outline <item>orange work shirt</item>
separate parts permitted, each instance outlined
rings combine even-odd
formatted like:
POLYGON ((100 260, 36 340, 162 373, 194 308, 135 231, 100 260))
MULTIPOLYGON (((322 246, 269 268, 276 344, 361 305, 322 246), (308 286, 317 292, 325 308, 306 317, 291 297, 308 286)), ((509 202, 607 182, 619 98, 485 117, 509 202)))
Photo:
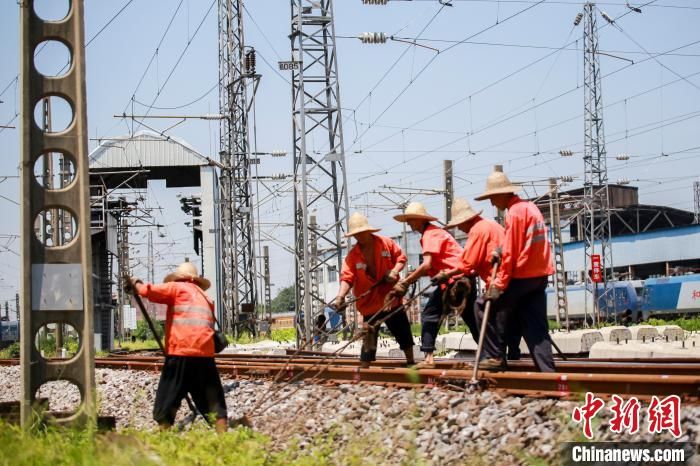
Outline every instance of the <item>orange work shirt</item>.
POLYGON ((490 284, 492 266, 491 261, 493 251, 501 245, 502 245, 505 237, 504 228, 496 222, 490 219, 479 217, 476 222, 469 231, 463 254, 462 254, 459 267, 460 271, 467 275, 478 275, 484 282, 487 289, 490 284))
POLYGON ((165 345, 167 356, 214 357, 214 321, 213 314, 214 304, 208 296, 196 284, 189 282, 168 282, 161 284, 154 284, 146 283, 139 288, 139 294, 153 302, 165 304, 168 306, 165 327, 165 345))
POLYGON ((551 275, 554 271, 551 256, 550 244, 547 235, 547 231, 542 214, 535 204, 529 201, 525 201, 514 195, 509 203, 505 221, 505 238, 502 249, 502 262, 494 285, 501 290, 506 288, 511 278, 531 278, 551 275))
POLYGON ((463 251, 454 237, 445 230, 432 224, 428 224, 421 237, 420 242, 423 254, 429 253, 432 259, 431 266, 428 272, 429 277, 433 277, 443 270, 451 270, 459 267, 460 258, 463 251))
MULTIPOLYGON (((373 233, 374 243, 374 257, 370 258, 374 265, 375 276, 369 275, 367 271, 367 259, 363 255, 359 244, 354 245, 343 262, 340 280, 349 283, 353 288, 354 296, 360 296, 372 287, 375 286, 368 294, 357 301, 356 306, 359 312, 364 316, 372 315, 384 307, 384 299, 394 285, 382 281, 385 275, 399 263, 406 263, 407 259, 400 247, 392 239, 373 233)), ((397 299, 392 303, 392 307, 399 306, 401 301, 397 299)))

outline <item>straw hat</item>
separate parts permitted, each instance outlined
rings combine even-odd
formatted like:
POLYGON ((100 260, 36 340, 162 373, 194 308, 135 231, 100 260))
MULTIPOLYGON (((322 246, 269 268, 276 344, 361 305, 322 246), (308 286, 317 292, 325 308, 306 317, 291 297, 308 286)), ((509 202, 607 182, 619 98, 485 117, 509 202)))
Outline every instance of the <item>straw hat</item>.
POLYGON ((350 217, 348 221, 349 226, 349 230, 345 236, 346 237, 350 237, 362 232, 376 232, 381 230, 379 228, 375 228, 369 225, 367 217, 362 214, 358 212, 354 212, 350 217))
POLYGON ((452 228, 464 223, 481 214, 483 210, 478 211, 478 212, 473 209, 466 199, 462 198, 456 198, 453 203, 451 209, 451 221, 445 225, 446 229, 452 228))
POLYGON ((192 281, 205 291, 211 286, 211 282, 206 278, 199 276, 196 266, 190 262, 185 262, 180 264, 175 271, 167 275, 164 279, 164 283, 175 281, 192 281))
POLYGON ((521 188, 513 184, 503 172, 495 171, 488 176, 486 183, 486 190, 482 194, 475 198, 475 200, 483 200, 495 195, 509 193, 513 194, 519 191, 521 188))
POLYGON ((421 219, 429 221, 434 221, 438 219, 428 214, 423 204, 419 202, 410 202, 404 212, 404 214, 394 216, 394 219, 400 222, 405 222, 409 220, 421 219))

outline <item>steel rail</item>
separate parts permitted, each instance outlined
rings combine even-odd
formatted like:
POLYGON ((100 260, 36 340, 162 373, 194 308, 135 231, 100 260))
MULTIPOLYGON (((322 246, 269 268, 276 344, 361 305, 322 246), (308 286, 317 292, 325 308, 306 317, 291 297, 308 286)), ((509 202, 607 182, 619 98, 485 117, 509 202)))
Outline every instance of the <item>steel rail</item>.
MULTIPOLYGON (((599 361, 583 359, 578 360, 558 361, 556 365, 558 373, 634 374, 696 375, 700 375, 700 360, 680 360, 676 362, 662 362, 658 363, 653 360, 640 362, 629 362, 625 360, 613 360, 599 361)), ((252 355, 220 354, 216 356, 217 364, 256 365, 277 365, 282 364, 311 365, 319 360, 317 358, 305 357, 288 358, 288 357, 264 355, 252 355)), ((444 370, 469 369, 473 368, 473 359, 436 359, 435 368, 444 370)), ((535 372, 534 363, 530 360, 508 361, 508 370, 512 372, 535 372)), ((163 358, 157 356, 117 357, 106 358, 113 361, 148 362, 156 362, 163 358)), ((373 367, 405 367, 405 359, 379 359, 373 363, 373 367)), ((338 358, 332 364, 336 366, 360 366, 360 361, 356 358, 338 358)))
MULTIPOLYGON (((654 396, 679 395, 685 402, 700 403, 700 372, 693 375, 681 375, 656 372, 652 374, 636 373, 627 374, 592 372, 542 373, 525 370, 519 371, 497 372, 479 371, 479 378, 484 380, 488 388, 512 395, 551 397, 565 399, 578 399, 583 394, 589 391, 607 399, 614 394, 632 396, 647 400, 654 396)), ((282 370, 281 382, 297 379, 318 383, 340 384, 345 383, 376 384, 399 387, 412 387, 429 386, 449 388, 464 388, 471 378, 471 371, 467 367, 456 369, 446 369, 438 367, 433 369, 410 369, 402 367, 371 367, 366 369, 346 364, 330 364, 321 374, 308 371, 313 365, 313 361, 291 362, 284 365, 271 362, 220 360, 216 364, 222 375, 243 379, 270 379, 282 370)), ((152 360, 101 358, 96 361, 96 367, 159 372, 162 364, 161 357, 152 360)), ((17 359, 1 359, 0 365, 19 364, 17 359)), ((595 369, 601 369, 597 363, 595 369)))

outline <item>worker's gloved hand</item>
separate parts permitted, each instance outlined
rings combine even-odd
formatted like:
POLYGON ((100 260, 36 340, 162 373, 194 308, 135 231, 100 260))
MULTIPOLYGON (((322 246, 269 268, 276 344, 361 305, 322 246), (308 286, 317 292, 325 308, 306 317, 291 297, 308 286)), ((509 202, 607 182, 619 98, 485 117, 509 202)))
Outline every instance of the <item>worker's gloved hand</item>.
POLYGON ((494 286, 490 286, 484 295, 484 297, 487 301, 489 300, 494 301, 498 299, 503 293, 503 290, 500 289, 494 286))
POLYGON ((450 278, 448 274, 446 272, 442 271, 441 271, 431 279, 431 284, 435 286, 448 282, 450 278))
POLYGON ((134 294, 136 290, 136 283, 143 283, 138 279, 136 279, 132 277, 125 276, 123 280, 123 285, 124 291, 128 294, 134 294))
POLYGON ((500 264, 502 259, 502 249, 499 245, 492 253, 491 258, 491 264, 500 264))
POLYGON ((344 309, 346 300, 345 296, 342 296, 338 295, 334 300, 332 304, 332 307, 337 311, 344 309))
POLYGON ((394 296, 397 297, 402 297, 407 293, 409 285, 409 283, 404 280, 402 280, 395 284, 392 289, 390 293, 394 296))
POLYGON ((391 284, 395 284, 398 282, 399 278, 399 273, 393 270, 391 270, 387 272, 383 278, 384 282, 391 284))

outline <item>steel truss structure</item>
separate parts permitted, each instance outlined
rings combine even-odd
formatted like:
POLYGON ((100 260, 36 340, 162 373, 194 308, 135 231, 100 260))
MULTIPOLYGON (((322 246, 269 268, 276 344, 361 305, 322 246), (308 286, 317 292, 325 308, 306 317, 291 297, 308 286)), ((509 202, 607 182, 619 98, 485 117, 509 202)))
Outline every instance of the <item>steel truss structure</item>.
MULTIPOLYGON (((592 256, 596 254, 596 247, 599 247, 600 262, 604 293, 607 294, 608 280, 612 275, 613 265, 608 178, 604 132, 601 75, 598 48, 598 29, 595 3, 587 2, 584 6, 583 16, 584 36, 584 153, 584 206, 586 213, 583 220, 584 230, 584 243, 586 271, 585 278, 587 289, 591 290, 593 295, 593 321, 597 322, 597 289, 591 273, 592 256)), ((607 309, 614 308, 614 298, 612 305, 607 309)))
POLYGON ((220 161, 223 166, 220 179, 221 191, 221 222, 220 235, 222 258, 219 286, 222 306, 222 321, 225 329, 237 336, 242 326, 251 324, 257 299, 254 249, 254 222, 252 202, 248 124, 247 83, 254 78, 254 70, 247 69, 243 22, 243 0, 219 0, 218 7, 219 31, 219 65, 220 113, 224 116, 220 124, 220 161))
MULTIPOLYGON (((63 424, 86 424, 95 422, 94 339, 90 229, 90 207, 88 167, 84 37, 84 9, 82 0, 72 0, 66 17, 57 21, 44 21, 36 14, 33 0, 26 0, 20 3, 21 56, 21 119, 22 123, 21 146, 21 304, 22 313, 21 330, 21 422, 27 427, 37 419, 33 412, 38 389, 47 382, 67 379, 78 387, 81 399, 77 410, 53 421, 63 424), (36 335, 50 324, 72 326, 79 334, 79 350, 71 360, 45 359, 35 344, 36 335), (54 77, 42 76, 35 67, 34 56, 41 43, 49 40, 62 41, 72 53, 70 65, 64 74, 54 77), (46 122, 39 127, 34 118, 35 108, 44 105, 45 98, 63 98, 69 105, 73 116, 66 128, 51 128, 46 122), (43 161, 59 153, 61 161, 72 161, 76 175, 66 187, 40 182, 34 174, 34 166, 48 167, 43 161), (59 225, 47 232, 46 227, 58 219, 64 223, 68 216, 70 228, 63 228, 59 225), (55 232, 60 230, 60 239, 56 242, 55 232)), ((45 115, 50 114, 45 106, 45 115)))
POLYGON ((326 266, 334 266, 339 272, 343 258, 343 234, 346 228, 349 208, 336 49, 336 42, 332 0, 291 0, 291 42, 292 60, 296 62, 292 68, 292 111, 294 159, 294 183, 296 278, 295 290, 297 341, 307 347, 311 347, 312 323, 317 315, 324 311, 325 297, 319 295, 318 286, 319 275, 326 266), (311 220, 312 213, 314 217, 313 226, 311 220))

